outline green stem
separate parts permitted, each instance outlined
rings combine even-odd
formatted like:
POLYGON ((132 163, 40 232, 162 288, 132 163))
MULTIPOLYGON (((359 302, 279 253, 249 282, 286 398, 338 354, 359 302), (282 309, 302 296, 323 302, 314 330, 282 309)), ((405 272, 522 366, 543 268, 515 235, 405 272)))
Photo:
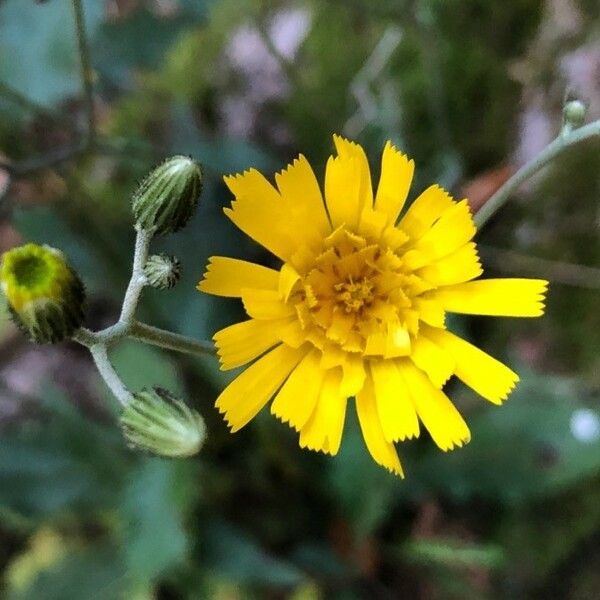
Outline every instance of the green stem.
POLYGON ((82 0, 72 0, 76 32, 78 50, 80 61, 80 69, 88 123, 87 132, 87 144, 89 148, 95 144, 96 131, 93 86, 94 74, 91 64, 89 48, 83 9, 82 0))
POLYGON ((94 345, 89 348, 91 354, 98 371, 113 394, 124 408, 132 401, 132 394, 126 388, 113 367, 108 356, 106 345, 100 343, 94 345))
POLYGON ((128 337, 153 345, 166 349, 188 354, 204 356, 207 355, 214 355, 216 352, 213 342, 201 340, 195 340, 191 338, 154 327, 140 322, 135 322, 128 333, 128 337))
POLYGON ((124 298, 119 322, 129 325, 133 322, 136 309, 142 292, 147 282, 144 272, 144 267, 147 261, 150 243, 152 238, 152 233, 145 230, 139 229, 136 236, 135 250, 133 262, 132 275, 124 298))
POLYGON ((563 153, 569 148, 586 140, 596 137, 600 137, 600 119, 589 124, 573 130, 563 130, 560 135, 543 150, 538 156, 518 170, 500 189, 496 191, 479 210, 475 216, 475 221, 479 229, 501 208, 506 204, 516 190, 521 184, 563 153))

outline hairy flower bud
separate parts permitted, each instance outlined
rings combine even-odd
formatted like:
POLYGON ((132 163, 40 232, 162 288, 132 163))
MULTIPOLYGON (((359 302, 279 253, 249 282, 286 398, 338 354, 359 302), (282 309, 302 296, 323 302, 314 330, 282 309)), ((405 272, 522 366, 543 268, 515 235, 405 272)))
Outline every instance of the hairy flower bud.
POLYGON ((134 394, 133 399, 123 410, 121 417, 121 423, 124 435, 132 446, 160 456, 173 457, 185 457, 194 455, 199 451, 206 437, 206 431, 204 422, 201 416, 168 391, 158 387, 148 390, 143 390, 134 394))
POLYGON ((84 317, 83 306, 85 297, 83 285, 75 271, 69 266, 63 253, 48 246, 28 244, 14 248, 3 255, 0 270, 0 282, 12 316, 16 324, 27 333, 35 343, 56 343, 71 336, 81 325, 84 317))
POLYGON ((152 171, 142 182, 133 196, 132 207, 137 227, 145 230, 152 231, 156 236, 174 232, 184 227, 195 211, 202 188, 202 172, 200 166, 189 157, 181 156, 176 156, 166 160, 152 171))
POLYGON ((169 289, 175 286, 178 282, 181 276, 181 263, 176 257, 163 254, 158 255, 153 255, 149 257, 144 268, 144 273, 150 286, 160 289, 169 289))

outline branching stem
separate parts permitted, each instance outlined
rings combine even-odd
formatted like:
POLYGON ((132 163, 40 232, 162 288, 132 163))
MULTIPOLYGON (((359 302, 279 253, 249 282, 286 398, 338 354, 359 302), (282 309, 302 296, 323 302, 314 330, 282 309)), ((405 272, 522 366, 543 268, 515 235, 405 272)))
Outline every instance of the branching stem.
POLYGON ((501 208, 505 205, 519 186, 559 156, 569 148, 591 138, 600 138, 600 119, 577 129, 563 129, 557 138, 552 142, 533 160, 522 167, 499 189, 491 196, 475 215, 475 221, 479 230, 501 208))

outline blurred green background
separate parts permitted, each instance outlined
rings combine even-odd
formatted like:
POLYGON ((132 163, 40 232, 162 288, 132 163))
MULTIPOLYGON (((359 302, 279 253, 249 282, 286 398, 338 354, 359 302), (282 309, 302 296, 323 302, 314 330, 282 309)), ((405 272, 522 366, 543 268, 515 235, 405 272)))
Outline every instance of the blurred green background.
MULTIPOLYGON (((198 457, 181 462, 148 458, 128 450, 115 424, 116 407, 83 349, 73 344, 36 348, 25 341, 6 318, 0 319, 0 597, 11 600, 319 598, 368 599, 600 598, 600 270, 600 145, 585 143, 524 187, 478 236, 488 275, 539 276, 553 280, 544 320, 455 319, 453 327, 521 372, 522 382, 503 408, 493 407, 453 382, 449 391, 472 426, 473 442, 446 456, 426 437, 399 446, 407 476, 403 482, 374 465, 364 448, 354 418, 349 418, 340 455, 333 459, 299 450, 296 434, 264 412, 246 430, 231 436, 212 404, 229 377, 219 372, 215 360, 183 357, 128 343, 113 352, 117 368, 132 388, 160 384, 180 393, 205 416, 211 437, 198 457)), ((199 212, 186 230, 155 245, 181 258, 185 276, 174 292, 147 291, 139 312, 151 323, 203 339, 241 316, 240 303, 201 295, 194 290, 209 255, 222 254, 270 263, 272 259, 234 228, 220 210, 231 200, 220 176, 253 166, 272 174, 302 151, 321 174, 336 131, 363 142, 375 168, 383 142, 390 138, 416 159, 417 173, 411 196, 437 181, 479 207, 519 164, 531 159, 559 130, 566 90, 589 104, 589 119, 600 118, 600 4, 595 0, 91 0, 84 2, 92 58, 100 150, 48 164, 78 140, 86 122, 70 1, 0 0, 0 163, 18 165, 22 172, 11 179, 0 166, 0 251, 27 240, 63 248, 89 289, 88 326, 99 328, 114 322, 128 277, 133 239, 128 201, 137 181, 158 161, 173 153, 190 154, 205 165, 206 183, 199 212)))

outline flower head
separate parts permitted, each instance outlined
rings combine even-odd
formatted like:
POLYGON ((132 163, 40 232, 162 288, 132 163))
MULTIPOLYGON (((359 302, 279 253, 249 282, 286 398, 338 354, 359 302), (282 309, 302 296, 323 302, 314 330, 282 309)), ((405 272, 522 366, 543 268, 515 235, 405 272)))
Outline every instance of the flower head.
POLYGON ((283 261, 279 271, 233 258, 212 257, 199 290, 220 296, 241 298, 249 319, 221 330, 214 337, 223 369, 231 369, 253 361, 218 397, 216 405, 234 432, 244 426, 273 398, 271 412, 299 432, 300 446, 334 455, 340 446, 348 400, 353 396, 364 440, 374 460, 394 473, 403 474, 394 443, 419 436, 421 423, 437 445, 446 451, 470 441, 470 433, 465 421, 441 388, 453 374, 492 403, 501 404, 519 379, 511 369, 446 329, 446 312, 500 316, 540 317, 547 281, 527 279, 475 279, 483 273, 473 240, 476 230, 466 199, 457 203, 440 186, 430 186, 403 212, 415 164, 388 142, 382 152, 380 180, 374 195, 367 158, 361 146, 334 135, 337 154, 327 162, 323 197, 312 169, 303 155, 275 176, 276 188, 254 169, 224 179, 236 199, 224 212, 238 227, 283 261))
POLYGON ((33 341, 39 343, 55 343, 68 337, 84 322, 83 306, 85 297, 83 285, 78 276, 67 262, 63 253, 51 247, 27 244, 8 251, 3 255, 0 270, 0 282, 14 320, 23 330, 27 332, 33 341))
POLYGON ((183 228, 195 212, 202 189, 202 171, 200 166, 189 157, 181 156, 175 156, 166 160, 152 171, 141 183, 132 198, 132 209, 136 222, 136 227, 152 232, 156 235, 162 235, 175 232, 183 228))
POLYGON ((157 387, 135 393, 130 403, 126 405, 120 419, 124 435, 132 446, 153 454, 170 457, 185 457, 195 455, 200 449, 206 438, 206 429, 202 417, 195 411, 191 409, 181 400, 167 390, 157 387))

